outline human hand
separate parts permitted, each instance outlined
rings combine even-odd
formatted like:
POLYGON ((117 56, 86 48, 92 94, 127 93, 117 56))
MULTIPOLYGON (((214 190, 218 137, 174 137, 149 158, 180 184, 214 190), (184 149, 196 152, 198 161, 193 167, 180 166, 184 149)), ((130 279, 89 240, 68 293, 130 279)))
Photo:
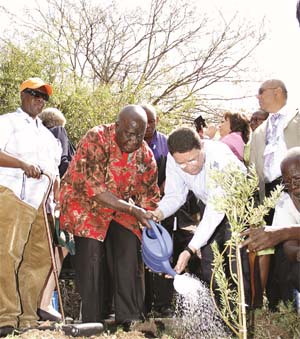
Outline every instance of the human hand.
POLYGON ((213 139, 215 136, 217 131, 217 127, 214 125, 207 125, 209 126, 205 129, 204 134, 206 136, 210 139, 213 139))
POLYGON ((151 227, 148 220, 151 219, 153 219, 153 217, 151 213, 151 211, 147 211, 142 208, 141 208, 137 206, 132 206, 132 215, 136 217, 136 218, 141 224, 141 225, 150 229, 151 227))
POLYGON ((175 267, 174 268, 174 269, 178 275, 179 274, 182 273, 186 267, 190 258, 191 258, 191 254, 187 251, 185 250, 180 253, 182 254, 180 254, 175 267))
POLYGON ((56 218, 56 216, 57 214, 59 218, 60 212, 60 205, 59 201, 55 201, 54 214, 56 218))
POLYGON ((285 239, 280 239, 281 229, 273 226, 267 226, 265 227, 255 228, 251 228, 241 233, 242 236, 248 236, 248 238, 242 242, 243 243, 239 246, 242 247, 248 246, 249 251, 259 251, 263 250, 267 248, 273 247, 285 239))
POLYGON ((158 208, 157 209, 153 211, 148 211, 151 213, 152 217, 152 218, 155 222, 159 222, 164 219, 164 216, 162 211, 158 208))
POLYGON ((22 161, 21 164, 21 169, 25 172, 26 176, 30 178, 34 178, 39 179, 41 176, 41 170, 39 166, 22 161))

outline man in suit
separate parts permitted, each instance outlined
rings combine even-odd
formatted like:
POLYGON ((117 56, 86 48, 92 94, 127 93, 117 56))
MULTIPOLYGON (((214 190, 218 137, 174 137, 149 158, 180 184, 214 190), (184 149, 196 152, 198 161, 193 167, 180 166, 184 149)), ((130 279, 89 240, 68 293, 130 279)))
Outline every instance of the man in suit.
MULTIPOLYGON (((300 113, 298 109, 292 109, 287 106, 287 91, 283 82, 276 79, 272 79, 264 82, 259 89, 257 96, 259 103, 261 109, 269 113, 269 118, 262 123, 255 131, 252 137, 250 156, 250 163, 254 164, 259 178, 260 194, 260 201, 266 196, 269 196, 270 192, 281 180, 280 164, 284 157, 287 150, 293 147, 300 146, 300 113)), ((270 226, 272 220, 266 223, 270 226)))
MULTIPOLYGON (((261 109, 269 113, 269 117, 255 130, 252 137, 250 155, 250 163, 254 164, 259 178, 259 194, 261 202, 265 196, 269 196, 276 185, 281 183, 281 174, 280 165, 288 150, 293 147, 300 146, 300 113, 298 109, 290 108, 287 104, 287 90, 285 84, 280 80, 272 79, 264 82, 260 87, 257 96, 259 103, 261 109)), ((266 288, 270 308, 275 308, 282 296, 278 294, 278 282, 283 280, 279 276, 281 272, 276 271, 274 267, 278 267, 278 262, 284 259, 277 248, 271 259, 269 276, 266 288)), ((274 208, 265 219, 267 225, 272 225, 274 213, 274 208)))

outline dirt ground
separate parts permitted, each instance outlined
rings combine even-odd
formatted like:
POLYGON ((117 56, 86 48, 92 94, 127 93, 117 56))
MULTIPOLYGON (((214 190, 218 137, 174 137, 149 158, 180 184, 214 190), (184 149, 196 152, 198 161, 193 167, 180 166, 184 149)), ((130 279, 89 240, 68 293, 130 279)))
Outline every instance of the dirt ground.
MULTIPOLYGON (((162 331, 165 331, 167 326, 171 327, 172 319, 167 319, 163 322, 158 320, 151 319, 143 323, 138 323, 132 326, 128 332, 122 331, 124 330, 118 328, 116 329, 113 324, 107 325, 105 330, 101 333, 94 335, 88 337, 94 339, 140 339, 151 338, 170 339, 173 337, 166 334, 163 334, 162 331)), ((67 335, 65 331, 57 325, 55 330, 47 329, 52 325, 46 322, 41 326, 44 326, 44 330, 40 329, 40 330, 35 329, 27 331, 21 334, 16 334, 13 336, 9 336, 6 338, 25 339, 65 339, 74 338, 73 336, 67 335)), ((87 337, 81 336, 76 336, 76 338, 83 339, 87 337)))

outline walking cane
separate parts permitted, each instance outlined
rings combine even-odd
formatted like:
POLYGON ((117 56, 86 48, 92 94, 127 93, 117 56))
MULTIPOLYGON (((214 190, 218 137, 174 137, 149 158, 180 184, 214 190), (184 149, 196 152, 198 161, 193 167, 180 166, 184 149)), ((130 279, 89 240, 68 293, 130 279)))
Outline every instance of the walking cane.
POLYGON ((46 230, 48 243, 50 254, 52 266, 52 270, 54 275, 55 283, 58 297, 59 305, 63 323, 65 322, 65 318, 62 300, 62 297, 60 288, 59 284, 58 273, 53 246, 53 240, 52 235, 47 217, 46 204, 48 198, 53 185, 53 180, 50 174, 42 171, 42 175, 44 175, 48 178, 49 182, 47 190, 44 195, 42 204, 43 208, 43 213, 46 226, 46 230))

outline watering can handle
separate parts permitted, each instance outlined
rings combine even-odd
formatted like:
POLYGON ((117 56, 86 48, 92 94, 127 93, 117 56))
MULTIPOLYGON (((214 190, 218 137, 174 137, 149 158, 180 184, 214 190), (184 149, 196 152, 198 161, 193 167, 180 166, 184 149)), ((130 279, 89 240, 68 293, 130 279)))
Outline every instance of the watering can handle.
POLYGON ((156 236, 159 241, 160 247, 161 245, 162 253, 167 253, 167 249, 165 241, 161 235, 161 234, 158 228, 156 223, 152 220, 149 220, 150 225, 156 236))

